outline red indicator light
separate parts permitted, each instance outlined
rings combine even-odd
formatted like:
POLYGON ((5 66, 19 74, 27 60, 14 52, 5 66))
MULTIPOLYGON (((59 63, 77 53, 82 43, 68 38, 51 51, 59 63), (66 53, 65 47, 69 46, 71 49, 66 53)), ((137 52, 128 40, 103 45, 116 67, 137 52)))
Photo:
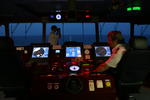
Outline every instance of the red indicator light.
POLYGON ((89 15, 84 16, 87 18, 88 18, 92 17, 89 15))
POLYGON ((52 76, 54 76, 50 74, 46 76, 50 77, 52 76))
POLYGON ((71 64, 76 65, 78 63, 76 62, 71 62, 71 64))

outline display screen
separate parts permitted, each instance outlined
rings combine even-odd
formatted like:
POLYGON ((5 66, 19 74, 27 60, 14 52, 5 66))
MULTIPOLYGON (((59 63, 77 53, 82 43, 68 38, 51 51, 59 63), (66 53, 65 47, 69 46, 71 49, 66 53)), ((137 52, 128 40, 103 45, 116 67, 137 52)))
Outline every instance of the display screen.
POLYGON ((32 56, 32 58, 48 58, 49 52, 49 47, 33 47, 32 56))
POLYGON ((66 57, 81 57, 81 47, 66 47, 66 57))
POLYGON ((55 50, 55 53, 58 54, 60 53, 60 50, 55 50))
POLYGON ((96 57, 110 57, 111 55, 111 51, 109 46, 95 46, 95 53, 96 57))

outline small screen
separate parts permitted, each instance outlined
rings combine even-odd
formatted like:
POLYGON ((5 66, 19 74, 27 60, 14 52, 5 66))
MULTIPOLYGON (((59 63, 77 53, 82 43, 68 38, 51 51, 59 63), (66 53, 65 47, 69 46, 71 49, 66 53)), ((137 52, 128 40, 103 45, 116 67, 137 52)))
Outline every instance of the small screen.
POLYGON ((32 58, 48 58, 49 51, 49 47, 33 47, 32 56, 32 58))
POLYGON ((58 53, 56 54, 60 53, 60 50, 55 50, 55 53, 58 53))
POLYGON ((81 57, 81 47, 66 47, 66 57, 81 57))
POLYGON ((111 55, 111 51, 109 46, 95 46, 95 53, 96 57, 110 57, 111 55))

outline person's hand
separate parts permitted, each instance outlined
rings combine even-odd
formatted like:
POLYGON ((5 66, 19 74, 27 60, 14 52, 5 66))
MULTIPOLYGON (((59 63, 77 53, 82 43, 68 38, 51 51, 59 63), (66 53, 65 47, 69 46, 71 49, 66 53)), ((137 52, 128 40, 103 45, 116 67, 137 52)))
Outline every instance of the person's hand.
POLYGON ((57 31, 60 31, 60 28, 57 28, 57 31))

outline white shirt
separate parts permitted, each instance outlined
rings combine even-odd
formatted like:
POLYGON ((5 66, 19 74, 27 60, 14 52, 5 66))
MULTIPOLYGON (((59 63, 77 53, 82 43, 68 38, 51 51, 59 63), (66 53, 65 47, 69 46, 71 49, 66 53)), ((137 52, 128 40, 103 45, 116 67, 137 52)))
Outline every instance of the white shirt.
POLYGON ((126 53, 126 49, 123 45, 119 44, 117 46, 112 49, 112 56, 105 62, 109 67, 116 68, 118 63, 119 63, 124 53, 125 51, 126 53))
POLYGON ((57 45, 58 39, 59 39, 59 35, 57 33, 56 35, 54 31, 52 31, 49 36, 49 41, 51 44, 52 45, 57 45))

